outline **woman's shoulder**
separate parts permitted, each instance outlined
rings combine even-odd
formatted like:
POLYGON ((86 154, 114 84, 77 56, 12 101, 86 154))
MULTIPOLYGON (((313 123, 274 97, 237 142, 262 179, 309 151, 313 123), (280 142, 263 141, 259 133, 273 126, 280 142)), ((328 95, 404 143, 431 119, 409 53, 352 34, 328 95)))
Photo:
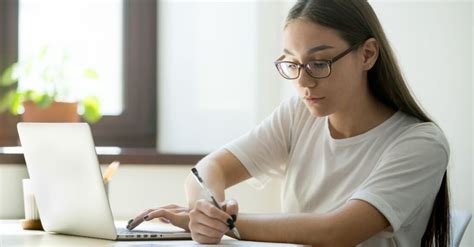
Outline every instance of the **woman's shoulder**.
POLYGON ((436 123, 432 122, 424 122, 415 117, 408 115, 405 113, 401 113, 404 119, 405 125, 402 129, 401 136, 418 136, 437 139, 437 140, 444 141, 446 140, 444 133, 440 127, 436 123))
POLYGON ((412 116, 410 116, 404 113, 399 113, 401 114, 400 121, 398 125, 398 130, 392 142, 392 147, 396 147, 402 145, 419 149, 431 148, 444 150, 449 156, 449 144, 447 139, 444 133, 440 127, 433 122, 424 122, 412 116))

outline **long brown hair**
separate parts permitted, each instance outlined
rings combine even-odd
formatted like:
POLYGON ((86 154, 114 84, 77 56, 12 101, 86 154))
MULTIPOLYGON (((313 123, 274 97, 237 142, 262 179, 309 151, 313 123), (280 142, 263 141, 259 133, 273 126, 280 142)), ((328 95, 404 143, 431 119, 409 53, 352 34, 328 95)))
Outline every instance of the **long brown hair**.
MULTIPOLYGON (((355 45, 373 37, 379 42, 379 56, 373 68, 368 71, 368 85, 371 92, 380 102, 395 110, 399 110, 424 122, 433 122, 422 109, 411 94, 403 77, 393 52, 375 12, 366 0, 299 0, 291 9, 287 18, 287 24, 296 19, 303 18, 335 30, 351 46, 355 45)), ((436 196, 431 215, 426 229, 421 241, 421 246, 428 247, 433 246, 442 247, 449 246, 450 234, 449 199, 447 176, 445 171, 440 188, 436 196)))

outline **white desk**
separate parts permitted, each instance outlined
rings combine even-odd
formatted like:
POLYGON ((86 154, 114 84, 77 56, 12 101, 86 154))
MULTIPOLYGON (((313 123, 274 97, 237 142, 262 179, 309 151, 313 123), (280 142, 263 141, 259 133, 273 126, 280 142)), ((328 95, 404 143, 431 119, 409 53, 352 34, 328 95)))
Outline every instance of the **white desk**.
POLYGON ((188 241, 117 241, 113 241, 89 238, 47 233, 40 231, 26 231, 22 229, 19 220, 0 220, 0 247, 9 247, 42 246, 48 247, 69 246, 111 247, 112 246, 117 247, 132 246, 139 247, 166 246, 210 246, 214 247, 221 246, 279 246, 283 247, 300 246, 302 245, 275 243, 254 242, 246 241, 240 241, 227 237, 224 238, 219 245, 200 245, 196 242, 190 240, 188 241))

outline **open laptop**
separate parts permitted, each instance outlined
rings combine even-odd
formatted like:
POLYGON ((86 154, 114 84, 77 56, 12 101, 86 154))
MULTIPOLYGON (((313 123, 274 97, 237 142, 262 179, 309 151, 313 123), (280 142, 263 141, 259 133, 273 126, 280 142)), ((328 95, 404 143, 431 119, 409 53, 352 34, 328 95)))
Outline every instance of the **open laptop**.
POLYGON ((104 186, 100 169, 90 128, 87 123, 19 123, 17 127, 28 171, 34 190, 35 197, 43 227, 46 231, 66 234, 113 240, 142 240, 173 239, 191 239, 191 234, 177 228, 155 229, 149 232, 137 230, 129 231, 125 228, 116 228, 104 186))

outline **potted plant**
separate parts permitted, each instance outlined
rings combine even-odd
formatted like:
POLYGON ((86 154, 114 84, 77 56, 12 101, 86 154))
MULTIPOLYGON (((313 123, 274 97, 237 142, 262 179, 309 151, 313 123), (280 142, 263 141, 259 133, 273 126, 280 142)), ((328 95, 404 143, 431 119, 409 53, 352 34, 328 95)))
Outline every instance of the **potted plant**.
POLYGON ((66 52, 52 53, 48 47, 44 47, 38 56, 14 63, 8 67, 0 77, 0 113, 8 111, 14 115, 22 114, 22 120, 26 122, 78 122, 80 119, 78 111, 86 121, 92 123, 99 121, 102 116, 100 110, 100 103, 97 97, 89 95, 79 95, 80 82, 85 80, 90 81, 98 79, 97 72, 89 68, 83 68, 77 65, 72 65, 70 57, 66 52))

